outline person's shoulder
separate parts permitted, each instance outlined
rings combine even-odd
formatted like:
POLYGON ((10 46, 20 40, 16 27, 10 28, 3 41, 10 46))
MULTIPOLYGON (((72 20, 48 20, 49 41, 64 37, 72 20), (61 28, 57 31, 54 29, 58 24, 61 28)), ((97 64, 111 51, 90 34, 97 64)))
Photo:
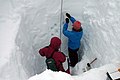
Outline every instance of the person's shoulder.
POLYGON ((55 51, 55 53, 60 54, 61 54, 63 53, 59 51, 55 51))
POLYGON ((63 53, 64 52, 59 51, 55 52, 57 54, 55 55, 64 56, 66 55, 63 53))
POLYGON ((46 51, 49 47, 50 46, 46 46, 42 48, 38 51, 46 51))

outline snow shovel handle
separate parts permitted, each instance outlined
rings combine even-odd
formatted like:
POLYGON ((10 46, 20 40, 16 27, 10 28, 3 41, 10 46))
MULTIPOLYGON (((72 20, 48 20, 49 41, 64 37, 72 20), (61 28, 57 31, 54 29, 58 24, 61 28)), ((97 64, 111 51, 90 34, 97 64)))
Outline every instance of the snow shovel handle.
POLYGON ((98 59, 96 57, 94 60, 89 63, 90 64, 91 64, 96 60, 98 59))

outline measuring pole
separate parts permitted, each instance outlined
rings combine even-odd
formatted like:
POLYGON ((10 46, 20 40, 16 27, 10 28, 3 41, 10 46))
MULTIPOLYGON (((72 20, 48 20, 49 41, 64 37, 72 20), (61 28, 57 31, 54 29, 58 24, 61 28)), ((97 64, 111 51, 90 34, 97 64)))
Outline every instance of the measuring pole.
MULTIPOLYGON (((60 17, 60 38, 61 40, 61 35, 62 33, 61 31, 62 27, 61 29, 62 25, 62 14, 63 4, 63 0, 61 0, 61 4, 60 17)), ((60 50, 61 52, 61 48, 60 46, 60 50)))

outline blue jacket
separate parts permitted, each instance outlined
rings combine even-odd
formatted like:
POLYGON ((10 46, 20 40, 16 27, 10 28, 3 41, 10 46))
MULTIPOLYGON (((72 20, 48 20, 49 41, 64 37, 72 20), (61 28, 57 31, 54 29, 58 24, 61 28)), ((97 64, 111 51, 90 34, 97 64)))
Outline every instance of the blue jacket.
MULTIPOLYGON (((79 48, 80 46, 80 41, 82 37, 83 33, 83 31, 77 32, 73 30, 71 31, 66 30, 68 29, 68 23, 65 23, 63 27, 63 33, 67 38, 68 36, 68 46, 69 48, 74 50, 75 49, 79 48)), ((71 17, 70 19, 73 24, 76 20, 74 19, 76 18, 71 17)))

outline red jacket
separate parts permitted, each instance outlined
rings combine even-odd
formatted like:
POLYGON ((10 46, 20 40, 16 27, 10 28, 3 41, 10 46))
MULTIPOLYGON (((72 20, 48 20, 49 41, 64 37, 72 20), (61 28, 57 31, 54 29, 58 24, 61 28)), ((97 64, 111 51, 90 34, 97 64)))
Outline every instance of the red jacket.
POLYGON ((64 68, 63 67, 62 63, 65 62, 66 58, 64 54, 61 52, 57 50, 59 49, 61 44, 61 40, 59 38, 55 37, 54 36, 51 40, 50 45, 47 47, 45 47, 39 50, 39 52, 41 56, 45 56, 47 58, 51 57, 52 52, 53 54, 52 59, 53 58, 56 62, 56 65, 59 71, 61 71, 65 72, 64 68), (55 53, 53 53, 53 52, 54 52, 55 53))

